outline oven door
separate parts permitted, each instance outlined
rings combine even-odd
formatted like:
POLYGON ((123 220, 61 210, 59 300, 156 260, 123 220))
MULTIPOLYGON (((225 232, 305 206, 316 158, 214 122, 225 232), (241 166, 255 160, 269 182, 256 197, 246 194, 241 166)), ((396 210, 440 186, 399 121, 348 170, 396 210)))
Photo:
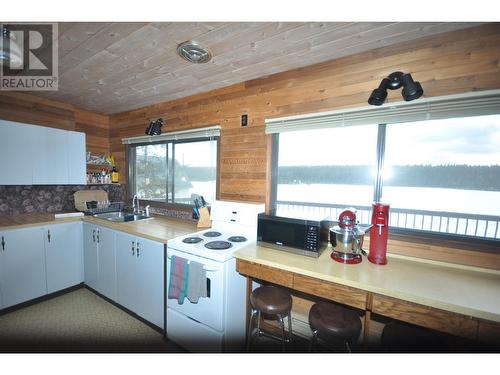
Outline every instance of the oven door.
POLYGON ((191 303, 186 297, 181 305, 177 299, 167 299, 167 306, 197 322, 199 322, 219 331, 223 331, 224 313, 224 287, 225 283, 224 268, 224 263, 218 262, 173 249, 167 247, 167 285, 166 292, 168 298, 168 286, 170 282, 170 277, 171 259, 172 255, 184 258, 189 261, 195 261, 204 265, 207 277, 207 297, 199 299, 197 303, 191 303))

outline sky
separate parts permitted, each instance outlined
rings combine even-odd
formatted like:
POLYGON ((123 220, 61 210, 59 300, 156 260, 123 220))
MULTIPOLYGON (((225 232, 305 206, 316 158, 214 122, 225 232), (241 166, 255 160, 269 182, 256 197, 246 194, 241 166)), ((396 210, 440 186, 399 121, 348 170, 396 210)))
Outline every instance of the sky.
MULTIPOLYGON (((500 165, 500 115, 426 121, 387 125, 386 165, 432 165, 455 164, 480 165, 500 165)), ((350 127, 298 132, 289 132, 280 134, 280 147, 279 166, 302 165, 375 165, 376 155, 377 125, 363 125, 350 127)))

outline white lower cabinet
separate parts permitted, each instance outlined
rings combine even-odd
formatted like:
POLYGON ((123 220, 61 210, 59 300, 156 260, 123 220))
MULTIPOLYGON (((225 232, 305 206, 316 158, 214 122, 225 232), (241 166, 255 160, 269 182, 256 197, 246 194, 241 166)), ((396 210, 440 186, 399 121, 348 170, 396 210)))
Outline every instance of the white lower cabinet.
POLYGON ((97 243, 98 274, 99 275, 96 290, 105 296, 113 300, 116 300, 116 269, 115 242, 116 232, 110 229, 98 226, 96 239, 97 243))
POLYGON ((44 241, 47 288, 47 293, 52 293, 78 284, 83 282, 83 243, 82 222, 72 222, 46 226, 42 227, 44 241))
POLYGON ((0 232, 0 287, 2 295, 2 300, 3 308, 9 307, 47 294, 46 279, 44 245, 40 227, 31 227, 0 232))
POLYGON ((138 315, 159 327, 164 328, 164 246, 163 244, 123 233, 117 232, 116 237, 116 264, 117 286, 117 302, 138 315))
POLYGON ((97 226, 87 223, 83 223, 83 236, 84 258, 84 282, 90 287, 97 290, 98 276, 98 258, 97 245, 96 238, 97 226))
POLYGON ((116 285, 115 242, 115 231, 107 228, 87 223, 84 223, 83 237, 84 251, 84 279, 86 284, 108 298, 116 301, 116 285))
POLYGON ((82 225, 81 221, 9 230, 0 232, 0 307, 5 308, 43 296, 78 284, 83 281, 82 225))
POLYGON ((90 287, 159 327, 164 328, 164 244, 92 224, 78 221, 27 228, 0 231, 0 308, 8 307, 85 282, 90 287))

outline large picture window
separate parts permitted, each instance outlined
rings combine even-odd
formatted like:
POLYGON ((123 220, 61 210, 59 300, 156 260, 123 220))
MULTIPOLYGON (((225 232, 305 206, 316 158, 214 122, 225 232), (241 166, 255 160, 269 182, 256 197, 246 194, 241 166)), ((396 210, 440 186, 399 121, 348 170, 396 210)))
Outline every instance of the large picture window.
POLYGON ((210 138, 208 139, 200 139, 176 141, 169 141, 153 144, 138 144, 129 147, 130 195, 136 195, 141 199, 158 202, 184 204, 191 204, 191 193, 202 195, 209 202, 214 201, 216 196, 218 138, 210 138))
POLYGON ((379 201, 391 204, 390 226, 404 229, 433 232, 451 235, 470 236, 491 239, 500 239, 500 115, 489 115, 385 124, 361 125, 281 132, 276 132, 273 182, 275 207, 295 210, 324 212, 334 221, 344 207, 356 207, 361 222, 370 223, 372 201, 379 201))

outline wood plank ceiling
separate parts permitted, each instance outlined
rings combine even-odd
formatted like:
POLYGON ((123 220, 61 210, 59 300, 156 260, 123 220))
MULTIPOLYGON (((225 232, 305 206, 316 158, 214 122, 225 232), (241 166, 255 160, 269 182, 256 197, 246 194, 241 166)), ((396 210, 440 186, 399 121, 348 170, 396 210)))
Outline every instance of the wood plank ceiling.
POLYGON ((113 114, 192 95, 244 81, 325 61, 427 36, 479 25, 475 23, 384 23, 380 22, 344 23, 295 23, 289 22, 213 23, 59 23, 59 90, 55 92, 32 92, 36 95, 65 102, 87 110, 105 114, 113 114), (176 52, 177 44, 187 40, 195 40, 210 48, 214 56, 207 64, 192 64, 179 57, 176 52))

